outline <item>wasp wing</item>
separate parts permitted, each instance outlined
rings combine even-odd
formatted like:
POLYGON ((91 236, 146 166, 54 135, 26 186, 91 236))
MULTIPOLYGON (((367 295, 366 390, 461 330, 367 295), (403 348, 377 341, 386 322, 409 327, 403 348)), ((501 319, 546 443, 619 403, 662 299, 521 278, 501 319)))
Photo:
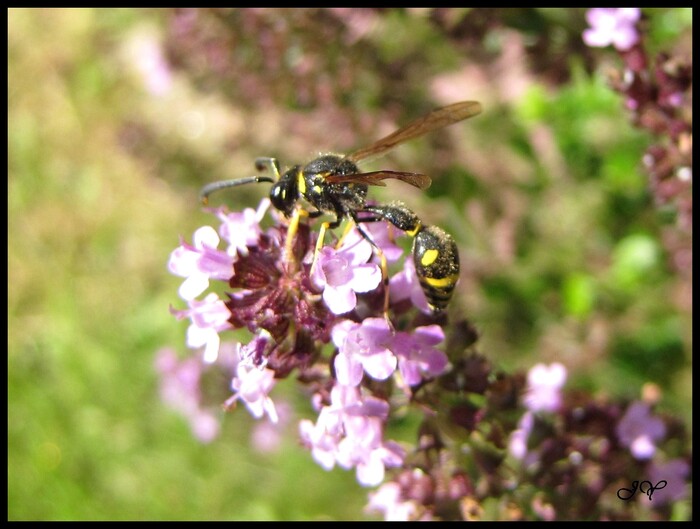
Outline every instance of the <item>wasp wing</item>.
POLYGON ((379 186, 386 186, 383 180, 390 179, 396 179, 407 183, 422 190, 427 189, 431 184, 431 178, 426 175, 418 173, 383 170, 379 171, 351 174, 332 174, 325 177, 325 183, 354 183, 379 186))
POLYGON ((357 162, 368 157, 382 154, 402 143, 430 132, 447 126, 477 115, 483 110, 481 104, 475 101, 464 101, 433 110, 425 116, 419 118, 389 135, 362 149, 358 150, 347 156, 350 161, 357 162))

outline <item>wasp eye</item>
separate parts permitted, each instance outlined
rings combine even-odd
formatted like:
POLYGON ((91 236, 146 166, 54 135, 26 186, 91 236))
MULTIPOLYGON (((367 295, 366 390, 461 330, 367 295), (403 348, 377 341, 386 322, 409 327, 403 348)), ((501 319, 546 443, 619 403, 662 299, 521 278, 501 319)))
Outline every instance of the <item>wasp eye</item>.
POLYGON ((293 180, 283 178, 273 185, 270 191, 270 199, 273 206, 278 210, 282 212, 288 217, 293 211, 295 202, 297 198, 293 188, 293 180))
POLYGON ((270 199, 274 207, 279 210, 284 210, 285 199, 286 193, 284 188, 278 183, 274 184, 270 190, 270 199))

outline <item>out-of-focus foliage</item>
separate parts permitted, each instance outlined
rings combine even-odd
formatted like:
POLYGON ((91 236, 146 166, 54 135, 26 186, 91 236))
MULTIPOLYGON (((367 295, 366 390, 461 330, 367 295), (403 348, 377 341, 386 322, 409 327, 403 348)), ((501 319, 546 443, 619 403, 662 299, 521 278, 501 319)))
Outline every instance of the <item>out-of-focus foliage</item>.
MULTIPOLYGON (((451 232, 459 244, 464 269, 452 310, 469 318, 480 332, 478 349, 501 369, 527 368, 538 362, 560 361, 569 368, 570 384, 600 395, 636 399, 650 382, 661 392, 660 409, 689 423, 691 415, 691 254, 689 226, 679 225, 673 203, 656 204, 642 158, 654 139, 648 131, 633 126, 623 98, 611 89, 608 72, 622 66, 613 50, 587 48, 580 38, 586 23, 582 9, 427 9, 9 10, 8 31, 8 287, 8 517, 13 520, 164 519, 362 519, 366 496, 350 472, 321 470, 297 443, 296 420, 290 420, 278 451, 263 453, 250 447, 254 423, 244 412, 225 415, 222 434, 208 446, 196 443, 184 421, 160 403, 154 367, 155 352, 164 345, 183 343, 185 327, 169 314, 168 305, 176 305, 179 280, 165 270, 169 252, 205 221, 196 196, 202 183, 253 174, 256 156, 278 156, 283 165, 306 162, 319 152, 345 152, 363 146, 434 107, 460 100, 481 100, 483 115, 407 144, 365 167, 417 171, 433 176, 433 185, 425 194, 396 182, 373 193, 379 201, 401 196, 422 218, 451 232)), ((690 9, 645 9, 649 50, 692 59, 690 9)), ((257 204, 268 188, 262 184, 215 197, 234 209, 257 204)), ((308 413, 309 401, 289 384, 287 396, 297 419, 308 413)))

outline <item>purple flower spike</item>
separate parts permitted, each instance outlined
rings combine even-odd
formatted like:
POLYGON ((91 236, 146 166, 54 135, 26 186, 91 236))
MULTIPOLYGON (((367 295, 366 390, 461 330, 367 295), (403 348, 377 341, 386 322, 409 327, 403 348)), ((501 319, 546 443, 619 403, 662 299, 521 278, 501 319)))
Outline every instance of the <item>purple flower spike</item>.
POLYGON ((588 46, 597 47, 605 47, 612 44, 620 51, 627 51, 639 41, 639 34, 635 26, 640 19, 641 13, 639 8, 594 8, 587 11, 586 18, 591 27, 583 31, 583 40, 588 46))
POLYGON ((389 348, 393 340, 392 331, 384 318, 369 318, 360 323, 356 323, 345 319, 333 327, 332 338, 339 351, 334 364, 337 380, 342 385, 356 386, 361 382, 364 370, 370 377, 379 380, 383 380, 389 377, 395 371, 397 364, 397 358, 389 348))

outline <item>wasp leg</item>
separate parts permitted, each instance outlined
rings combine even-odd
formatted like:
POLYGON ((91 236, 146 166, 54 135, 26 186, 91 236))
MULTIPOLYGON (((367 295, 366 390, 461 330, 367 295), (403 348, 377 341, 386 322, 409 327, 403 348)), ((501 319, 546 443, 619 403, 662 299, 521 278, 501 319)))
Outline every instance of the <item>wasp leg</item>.
POLYGON ((308 212, 301 208, 297 207, 290 218, 287 230, 284 253, 283 259, 285 263, 290 264, 294 261, 293 255, 293 245, 298 229, 300 218, 309 216, 308 212))
POLYGON ((279 180, 281 175, 280 170, 279 163, 277 159, 272 157, 258 157, 255 161, 255 166, 257 170, 261 171, 267 169, 274 175, 277 180, 279 180))
POLYGON ((339 249, 342 245, 343 244, 345 239, 349 234, 352 230, 353 226, 354 228, 356 224, 351 223, 347 223, 343 233, 336 243, 336 249, 339 249))
MULTIPOLYGON (((302 217, 315 218, 323 214, 321 211, 314 211, 310 212, 301 207, 296 207, 290 217, 286 235, 283 261, 289 265, 290 265, 294 262, 293 251, 294 238, 295 238, 298 232, 299 222, 302 217)), ((315 264, 316 255, 320 247, 318 240, 314 256, 314 262, 315 264)), ((322 226, 322 231, 325 232, 325 225, 331 223, 324 223, 322 226)), ((320 234, 319 240, 322 240, 321 235, 323 234, 320 234)))
POLYGON ((354 211, 351 215, 351 217, 360 234, 372 245, 380 259, 380 265, 382 276, 382 280, 384 291, 384 299, 383 310, 385 318, 391 327, 393 327, 388 316, 389 298, 389 283, 388 266, 385 254, 382 250, 361 227, 361 223, 375 222, 385 220, 379 215, 375 214, 371 217, 367 217, 359 218, 354 211))
MULTIPOLYGON (((342 221, 342 216, 337 215, 335 220, 331 222, 327 221, 322 223, 320 228, 318 237, 316 242, 312 264, 309 274, 311 277, 314 272, 317 260, 317 257, 323 245, 325 237, 326 231, 330 229, 332 230, 338 228, 342 221)), ((320 212, 312 212, 315 214, 310 214, 310 216, 318 216, 323 213, 319 211, 320 212)))

